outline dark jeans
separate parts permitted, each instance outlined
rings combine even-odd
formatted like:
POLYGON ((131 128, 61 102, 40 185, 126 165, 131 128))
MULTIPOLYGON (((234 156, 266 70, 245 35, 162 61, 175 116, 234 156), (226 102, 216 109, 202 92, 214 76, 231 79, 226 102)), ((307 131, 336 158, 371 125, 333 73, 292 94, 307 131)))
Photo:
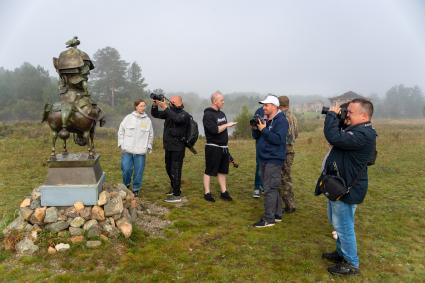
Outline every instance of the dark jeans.
POLYGON ((264 191, 264 206, 265 212, 263 218, 268 222, 275 222, 275 216, 282 217, 282 199, 280 195, 279 191, 281 180, 281 165, 270 163, 261 163, 260 165, 264 191))
POLYGON ((165 153, 165 158, 166 170, 170 180, 171 186, 173 191, 173 195, 178 196, 182 195, 181 194, 181 180, 183 161, 185 155, 185 151, 170 151, 166 150, 165 153))
POLYGON ((262 189, 262 182, 260 172, 260 162, 258 158, 258 155, 256 155, 256 166, 255 177, 254 186, 254 190, 258 190, 262 189))

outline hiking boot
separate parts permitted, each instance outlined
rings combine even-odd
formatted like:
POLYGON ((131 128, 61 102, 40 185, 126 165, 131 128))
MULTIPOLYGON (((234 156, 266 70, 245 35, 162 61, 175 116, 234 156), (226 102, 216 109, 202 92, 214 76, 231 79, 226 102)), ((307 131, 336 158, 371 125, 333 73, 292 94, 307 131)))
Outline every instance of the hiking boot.
POLYGON ((340 255, 339 255, 337 251, 333 251, 335 252, 327 253, 323 253, 322 256, 323 259, 326 259, 335 263, 340 263, 344 261, 344 258, 340 255))
POLYGON ((215 202, 215 200, 211 193, 208 193, 204 194, 204 199, 207 201, 211 202, 215 202))
POLYGON ((266 220, 262 219, 261 219, 256 223, 254 223, 253 227, 259 228, 270 227, 275 225, 275 222, 267 222, 266 220))
POLYGON ((275 222, 282 222, 282 216, 275 215, 275 222))
POLYGON ((233 200, 231 196, 229 195, 228 191, 226 191, 222 193, 221 192, 220 197, 221 199, 227 201, 231 201, 233 200))
POLYGON ((359 268, 357 268, 345 261, 342 262, 328 268, 327 271, 333 275, 351 275, 358 274, 359 272, 359 268))
POLYGON ((252 196, 254 198, 260 198, 260 190, 259 189, 255 189, 252 196))
POLYGON ((167 197, 164 201, 170 203, 177 203, 181 202, 181 197, 179 196, 171 195, 167 197))

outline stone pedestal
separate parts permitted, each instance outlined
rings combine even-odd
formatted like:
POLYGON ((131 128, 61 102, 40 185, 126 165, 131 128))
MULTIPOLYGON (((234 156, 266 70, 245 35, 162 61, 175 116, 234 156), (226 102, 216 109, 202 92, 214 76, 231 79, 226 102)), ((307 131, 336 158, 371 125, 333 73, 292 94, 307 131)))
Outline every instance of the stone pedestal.
POLYGON ((84 205, 96 205, 100 191, 105 180, 105 174, 101 168, 99 161, 100 157, 98 154, 92 159, 88 159, 88 153, 71 153, 67 155, 57 154, 55 160, 48 160, 48 171, 46 181, 40 186, 41 198, 41 206, 70 206, 79 201, 84 203, 84 205))

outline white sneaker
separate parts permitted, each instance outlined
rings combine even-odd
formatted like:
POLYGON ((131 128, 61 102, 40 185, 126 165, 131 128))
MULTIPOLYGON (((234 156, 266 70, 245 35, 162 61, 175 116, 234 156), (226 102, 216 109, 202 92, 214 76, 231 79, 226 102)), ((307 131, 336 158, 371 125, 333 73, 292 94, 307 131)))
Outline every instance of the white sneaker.
POLYGON ((255 190, 254 191, 252 197, 255 198, 260 198, 260 191, 261 190, 257 189, 255 190))

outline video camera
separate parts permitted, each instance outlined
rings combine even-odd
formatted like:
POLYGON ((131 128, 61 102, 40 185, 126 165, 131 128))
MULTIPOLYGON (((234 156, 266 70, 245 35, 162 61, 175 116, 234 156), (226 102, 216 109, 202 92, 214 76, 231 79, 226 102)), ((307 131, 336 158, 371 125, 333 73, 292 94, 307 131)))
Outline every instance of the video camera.
POLYGON ((262 124, 263 123, 266 121, 258 114, 255 114, 251 120, 249 122, 252 127, 256 127, 260 122, 260 120, 262 124))

